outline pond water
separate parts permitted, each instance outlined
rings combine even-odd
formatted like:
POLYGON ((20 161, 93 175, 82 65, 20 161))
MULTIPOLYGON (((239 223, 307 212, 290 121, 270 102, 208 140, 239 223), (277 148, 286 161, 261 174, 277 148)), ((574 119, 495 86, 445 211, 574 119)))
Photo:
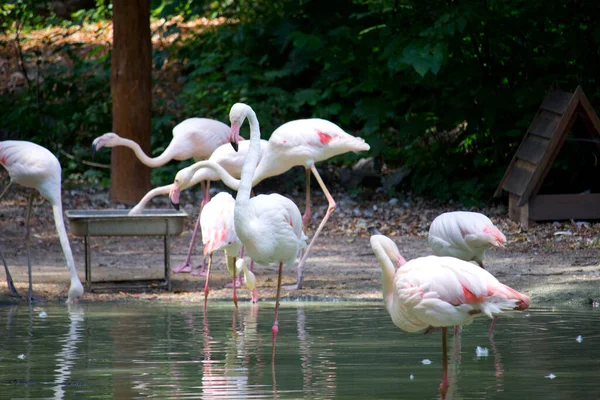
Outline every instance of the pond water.
MULTIPOLYGON (((205 316, 200 305, 175 305, 136 303, 96 303, 71 306, 49 305, 0 307, 0 325, 3 330, 0 352, 0 398, 93 399, 169 398, 174 399, 293 399, 373 399, 377 398, 438 399, 442 372, 441 357, 441 335, 438 331, 428 335, 407 333, 395 328, 381 303, 356 303, 320 304, 282 303, 275 366, 271 364, 271 329, 274 303, 244 304, 236 312, 229 303, 210 302, 205 316), (422 364, 424 359, 432 360, 430 365, 422 364)), ((489 320, 479 319, 456 336, 448 330, 450 388, 447 399, 597 399, 600 388, 600 309, 583 308, 531 309, 528 314, 499 319, 492 341, 487 335, 489 320), (488 349, 488 355, 476 354, 477 346, 488 349)))

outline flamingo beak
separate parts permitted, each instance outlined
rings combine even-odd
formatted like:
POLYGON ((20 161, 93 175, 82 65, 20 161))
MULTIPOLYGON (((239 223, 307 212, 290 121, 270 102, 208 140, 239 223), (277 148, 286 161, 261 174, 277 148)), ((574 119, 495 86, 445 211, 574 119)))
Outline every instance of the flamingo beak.
POLYGON ((170 191, 169 196, 171 203, 175 210, 179 210, 180 208, 180 203, 179 205, 180 199, 180 191, 179 187, 175 184, 173 184, 173 186, 170 191))
POLYGON ((238 143, 240 139, 239 132, 240 128, 240 124, 238 123, 232 123, 231 126, 230 142, 235 152, 238 152, 238 143))
POLYGON ((101 144, 99 138, 98 138, 94 140, 91 147, 92 154, 95 154, 102 146, 102 142, 101 144))

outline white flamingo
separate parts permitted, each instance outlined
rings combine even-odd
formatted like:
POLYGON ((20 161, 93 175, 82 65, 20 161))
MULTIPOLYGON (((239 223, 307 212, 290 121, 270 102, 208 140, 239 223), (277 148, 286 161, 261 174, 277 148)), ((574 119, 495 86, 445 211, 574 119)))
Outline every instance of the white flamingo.
MULTIPOLYGON (((120 137, 117 133, 110 132, 95 138, 92 144, 92 152, 98 151, 102 147, 112 148, 118 146, 131 148, 142 163, 151 168, 160 167, 172 160, 186 160, 192 158, 196 161, 207 159, 220 146, 229 142, 234 143, 235 148, 240 138, 225 124, 216 120, 204 118, 189 118, 176 125, 173 129, 173 138, 165 150, 158 157, 150 158, 135 141, 120 137)), ((174 273, 189 268, 189 258, 199 224, 199 217, 198 217, 188 252, 188 257, 185 263, 174 268, 174 273)), ((200 181, 203 194, 200 210, 210 199, 210 179, 200 181)), ((165 186, 151 190, 140 202, 145 205, 150 199, 164 190, 165 186)), ((135 206, 130 215, 142 212, 143 208, 135 206)))
MULTIPOLYGON (((61 167, 59 161, 50 151, 43 147, 27 141, 1 141, 0 146, 0 163, 9 172, 10 182, 4 191, 0 194, 0 198, 4 195, 12 183, 35 189, 51 204, 56 228, 68 268, 71 274, 71 280, 67 303, 72 303, 76 301, 82 296, 84 289, 78 276, 64 223, 61 194, 61 167)), ((32 286, 32 278, 30 252, 30 228, 29 223, 32 210, 32 205, 35 194, 33 192, 29 199, 26 216, 26 233, 25 242, 27 250, 29 285, 28 298, 30 302, 34 300, 32 286)), ((7 272, 7 282, 12 295, 18 295, 15 290, 10 276, 7 272)))
POLYGON ((491 318, 504 311, 515 310, 524 310, 528 308, 530 301, 529 297, 501 283, 488 272, 471 263, 452 257, 443 257, 431 256, 414 259, 407 263, 401 255, 395 243, 384 235, 373 235, 370 239, 371 246, 382 268, 382 291, 386 308, 396 326, 408 332, 415 332, 431 328, 442 327, 443 367, 443 378, 439 389, 444 399, 449 386, 448 377, 446 336, 448 326, 457 326, 470 324, 477 315, 485 315, 491 318))
MULTIPOLYGON (((210 157, 209 160, 221 165, 231 176, 238 178, 241 176, 241 171, 244 159, 249 147, 249 141, 244 140, 238 143, 239 147, 237 153, 230 144, 223 144, 215 150, 210 157)), ((169 194, 174 185, 172 184, 153 189, 146 194, 140 201, 129 213, 129 215, 140 215, 151 199, 159 195, 169 194)), ((219 175, 210 168, 196 170, 188 184, 179 188, 183 190, 203 182, 216 181, 220 180, 219 175)), ((200 218, 198 218, 193 231, 187 255, 185 261, 180 265, 172 269, 173 272, 192 272, 191 257, 193 247, 200 224, 200 218)), ((206 273, 206 263, 203 261, 202 268, 196 273, 202 275, 206 273)), ((267 141, 261 139, 261 153, 265 146, 267 141)), ((176 208, 179 207, 177 203, 176 208)))
MULTIPOLYGON (((233 279, 233 301, 237 309, 236 278, 238 274, 237 268, 236 259, 243 245, 236 234, 234 223, 234 211, 235 201, 229 193, 221 192, 215 196, 204 206, 200 219, 201 230, 204 247, 204 256, 208 255, 209 259, 206 279, 204 291, 205 295, 205 301, 204 306, 206 307, 209 290, 208 284, 210 275, 210 268, 212 264, 212 256, 215 251, 220 250, 224 250, 226 259, 226 265, 230 275, 233 279)), ((253 290, 252 301, 256 303, 258 295, 253 290)), ((243 271, 245 275, 252 272, 243 271)))
MULTIPOLYGON (((298 251, 306 245, 306 237, 302 230, 302 216, 297 206, 289 199, 278 194, 260 195, 251 198, 252 179, 255 174, 260 157, 260 129, 256 115, 250 106, 238 102, 230 109, 230 121, 240 121, 247 116, 250 126, 250 148, 244 161, 240 182, 234 179, 218 164, 208 162, 211 168, 215 167, 225 184, 230 185, 232 179, 236 181, 237 193, 234 212, 234 222, 237 235, 251 259, 260 264, 265 265, 279 263, 279 269, 274 323, 272 327, 273 341, 273 362, 278 328, 278 318, 282 273, 283 265, 292 265, 298 255, 298 251)), ((175 186, 174 191, 185 182, 189 182, 193 172, 189 176, 182 170, 177 175, 174 182, 175 186)), ((171 193, 171 200, 179 195, 171 193)))
MULTIPOLYGON (((328 201, 328 209, 314 234, 297 267, 297 283, 287 288, 296 289, 301 289, 303 285, 303 268, 311 248, 331 214, 336 209, 336 204, 315 167, 315 163, 351 151, 356 152, 370 150, 369 145, 361 138, 350 135, 335 124, 326 120, 314 118, 290 121, 282 125, 273 132, 263 153, 252 181, 252 187, 267 178, 281 174, 296 166, 304 166, 306 171, 306 207, 302 223, 306 225, 311 216, 310 205, 310 172, 314 175, 328 201)), ((177 175, 182 183, 190 182, 197 169, 209 167, 217 171, 226 185, 236 191, 240 182, 223 169, 213 163, 202 161, 180 171, 177 175)), ((246 116, 243 112, 231 120, 232 137, 239 137, 239 129, 246 116)), ((171 195, 172 203, 178 203, 179 190, 176 186, 171 195)))
POLYGON ((444 213, 435 218, 430 227, 428 238, 429 244, 434 254, 438 256, 449 256, 458 258, 467 261, 475 261, 483 268, 483 261, 485 250, 495 246, 503 248, 506 241, 506 237, 492 222, 488 217, 480 213, 460 211, 449 212, 444 213))

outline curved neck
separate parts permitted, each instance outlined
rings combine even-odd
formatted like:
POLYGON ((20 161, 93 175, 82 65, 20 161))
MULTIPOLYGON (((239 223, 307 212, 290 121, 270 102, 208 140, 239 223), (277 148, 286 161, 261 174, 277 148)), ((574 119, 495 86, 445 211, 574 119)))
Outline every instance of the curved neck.
POLYGON ((236 198, 236 206, 249 201, 253 184, 254 174, 260 159, 260 154, 261 150, 260 145, 260 127, 255 112, 249 107, 246 116, 250 125, 250 143, 248 152, 245 157, 236 198))
POLYGON ((124 138, 120 138, 119 145, 127 147, 134 151, 135 154, 140 161, 147 166, 151 168, 154 168, 162 166, 169 162, 172 158, 170 154, 169 146, 160 156, 153 158, 147 156, 138 143, 132 140, 124 138))
POLYGON ((62 206, 59 202, 58 204, 52 204, 52 208, 55 222, 56 229, 58 234, 61 246, 66 260, 67 266, 71 274, 71 280, 75 279, 79 281, 77 274, 75 264, 70 245, 64 223, 62 208, 62 206))
MULTIPOLYGON (((237 191, 240 185, 240 180, 235 178, 224 168, 219 164, 213 161, 208 160, 197 162, 189 167, 192 173, 196 174, 197 171, 202 168, 209 168, 213 170, 219 177, 223 183, 233 190, 237 191)), ((192 185, 190 184, 188 187, 192 185)))
POLYGON ((149 191, 130 211, 127 215, 136 215, 141 214, 147 205, 154 197, 165 194, 169 193, 173 185, 168 185, 164 186, 158 187, 149 191))
POLYGON ((392 261, 386 253, 383 247, 379 241, 372 241, 372 248, 381 266, 382 272, 382 292, 384 301, 389 312, 393 308, 394 290, 394 285, 395 269, 392 261))

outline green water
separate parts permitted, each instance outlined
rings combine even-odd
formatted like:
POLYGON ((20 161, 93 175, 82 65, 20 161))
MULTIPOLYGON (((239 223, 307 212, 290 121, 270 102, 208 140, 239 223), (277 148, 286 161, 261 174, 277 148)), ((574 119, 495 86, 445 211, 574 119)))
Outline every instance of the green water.
MULTIPOLYGON (((271 326, 274 308, 272 303, 243 304, 237 312, 227 303, 212 302, 205 317, 201 305, 178 306, 161 304, 98 303, 73 306, 44 304, 30 309, 26 306, 0 307, 0 325, 3 333, 0 348, 0 398, 95 399, 171 398, 176 399, 288 399, 295 398, 318 399, 438 399, 441 374, 441 335, 438 331, 428 335, 405 333, 394 326, 381 304, 282 304, 275 367, 271 363, 271 326), (432 364, 424 365, 422 359, 430 359, 432 364)), ((455 338, 453 331, 448 335, 450 388, 447 399, 594 399, 600 397, 600 310, 590 308, 570 309, 532 309, 528 314, 499 320, 492 342, 487 335, 489 320, 479 319, 455 338), (488 348, 488 356, 476 356, 476 346, 488 348), (552 373, 556 379, 544 378, 552 373)))

